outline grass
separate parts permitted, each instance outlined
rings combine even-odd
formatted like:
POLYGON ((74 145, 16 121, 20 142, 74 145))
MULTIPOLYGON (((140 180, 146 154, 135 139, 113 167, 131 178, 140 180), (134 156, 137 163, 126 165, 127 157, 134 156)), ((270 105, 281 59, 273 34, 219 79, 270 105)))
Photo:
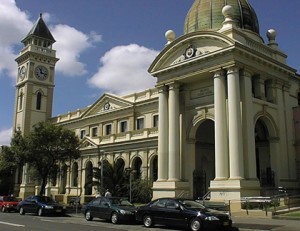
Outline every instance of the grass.
POLYGON ((294 211, 296 212, 292 212, 284 214, 284 216, 298 218, 300 218, 300 211, 294 211))

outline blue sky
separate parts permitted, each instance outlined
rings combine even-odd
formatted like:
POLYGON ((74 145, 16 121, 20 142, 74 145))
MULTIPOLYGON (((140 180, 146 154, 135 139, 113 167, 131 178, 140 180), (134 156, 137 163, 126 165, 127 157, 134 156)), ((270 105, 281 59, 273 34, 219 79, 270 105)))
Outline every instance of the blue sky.
MULTIPOLYGON (((164 35, 168 29, 174 30, 177 36, 182 36, 185 17, 194 0, 55 0, 0 0, 0 141, 0 145, 5 145, 10 143, 14 112, 15 86, 17 74, 17 65, 14 60, 22 46, 20 42, 30 30, 33 24, 37 20, 39 13, 43 13, 43 17, 56 40, 54 47, 57 51, 57 56, 61 60, 56 64, 55 86, 53 110, 53 116, 66 113, 90 105, 105 92, 121 95, 149 88, 155 86, 155 79, 147 73, 147 69, 158 52, 162 50, 166 42, 164 35)), ((288 55, 288 64, 294 68, 300 71, 300 27, 299 0, 248 0, 256 11, 260 24, 260 35, 267 41, 265 34, 270 27, 276 29, 279 48, 288 55)))

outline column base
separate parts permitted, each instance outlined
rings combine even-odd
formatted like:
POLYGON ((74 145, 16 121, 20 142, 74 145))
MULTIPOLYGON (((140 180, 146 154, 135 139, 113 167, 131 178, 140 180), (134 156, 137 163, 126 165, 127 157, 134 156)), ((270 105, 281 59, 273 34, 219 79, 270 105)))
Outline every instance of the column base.
POLYGON ((20 186, 19 197, 23 199, 31 195, 35 195, 35 186, 36 185, 27 183, 25 184, 21 184, 20 186))
POLYGON ((192 196, 190 192, 190 187, 189 182, 177 181, 171 181, 167 180, 169 181, 157 181, 153 183, 153 188, 152 186, 153 194, 153 198, 151 199, 155 199, 165 197, 172 197, 191 198, 192 196))
POLYGON ((218 201, 239 200, 243 197, 260 196, 260 185, 259 180, 255 179, 248 180, 242 179, 230 179, 226 180, 214 180, 210 182, 210 186, 209 190, 211 191, 211 200, 218 201))

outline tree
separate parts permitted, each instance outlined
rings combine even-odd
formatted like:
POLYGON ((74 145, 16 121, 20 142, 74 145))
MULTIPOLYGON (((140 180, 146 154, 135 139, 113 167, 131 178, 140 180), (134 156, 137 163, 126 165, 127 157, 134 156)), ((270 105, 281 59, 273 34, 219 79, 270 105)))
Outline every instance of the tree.
POLYGON ((40 195, 44 195, 48 177, 55 171, 58 163, 73 160, 71 159, 76 159, 80 156, 79 145, 79 140, 73 131, 64 128, 60 126, 56 126, 48 122, 39 122, 34 126, 32 131, 26 136, 22 137, 19 132, 15 133, 11 143, 10 151, 13 156, 11 161, 15 161, 15 164, 22 164, 27 163, 36 169, 41 179, 41 184, 40 195))
POLYGON ((96 179, 90 181, 86 183, 86 186, 97 186, 99 192, 102 192, 103 195, 105 191, 105 189, 109 189, 113 195, 114 196, 121 196, 128 195, 128 189, 127 184, 129 177, 129 175, 125 173, 124 167, 124 163, 122 162, 117 162, 113 164, 110 164, 107 160, 103 160, 103 183, 101 184, 101 163, 98 164, 100 164, 100 168, 96 167, 93 167, 93 179, 96 179), (103 185, 102 189, 100 185, 103 185))

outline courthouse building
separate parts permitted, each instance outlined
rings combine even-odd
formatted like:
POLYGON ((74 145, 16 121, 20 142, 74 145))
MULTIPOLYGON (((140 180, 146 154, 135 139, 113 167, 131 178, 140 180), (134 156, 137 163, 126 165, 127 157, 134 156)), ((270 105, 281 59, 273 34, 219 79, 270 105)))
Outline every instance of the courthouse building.
MULTIPOLYGON (((276 31, 272 29, 266 32, 268 41, 264 41, 259 32, 259 23, 255 11, 246 0, 195 0, 188 13, 184 23, 184 34, 178 37, 170 30, 166 32, 166 45, 149 67, 149 73, 157 79, 156 87, 124 96, 118 96, 106 93, 91 105, 56 117, 51 117, 55 77, 55 66, 58 59, 52 46, 55 41, 41 16, 23 41, 24 47, 17 58, 19 76, 17 80, 14 128, 19 129, 25 134, 39 121, 51 120, 53 124, 63 126, 74 131, 81 140, 81 158, 61 165, 56 180, 48 182, 46 194, 59 195, 66 197, 77 195, 84 197, 95 193, 95 188, 85 186, 90 179, 93 167, 98 167, 104 159, 111 163, 122 162, 125 168, 130 168, 135 171, 134 177, 153 181, 153 198, 169 196, 197 198, 210 191, 212 200, 238 199, 245 196, 255 196, 264 195, 280 187, 291 189, 299 189, 299 150, 300 132, 299 125, 300 117, 298 112, 300 79, 295 70, 286 63, 287 56, 276 41, 276 31)), ((20 196, 25 196, 34 192, 35 184, 31 182, 28 168, 24 168, 20 182, 20 196)))

